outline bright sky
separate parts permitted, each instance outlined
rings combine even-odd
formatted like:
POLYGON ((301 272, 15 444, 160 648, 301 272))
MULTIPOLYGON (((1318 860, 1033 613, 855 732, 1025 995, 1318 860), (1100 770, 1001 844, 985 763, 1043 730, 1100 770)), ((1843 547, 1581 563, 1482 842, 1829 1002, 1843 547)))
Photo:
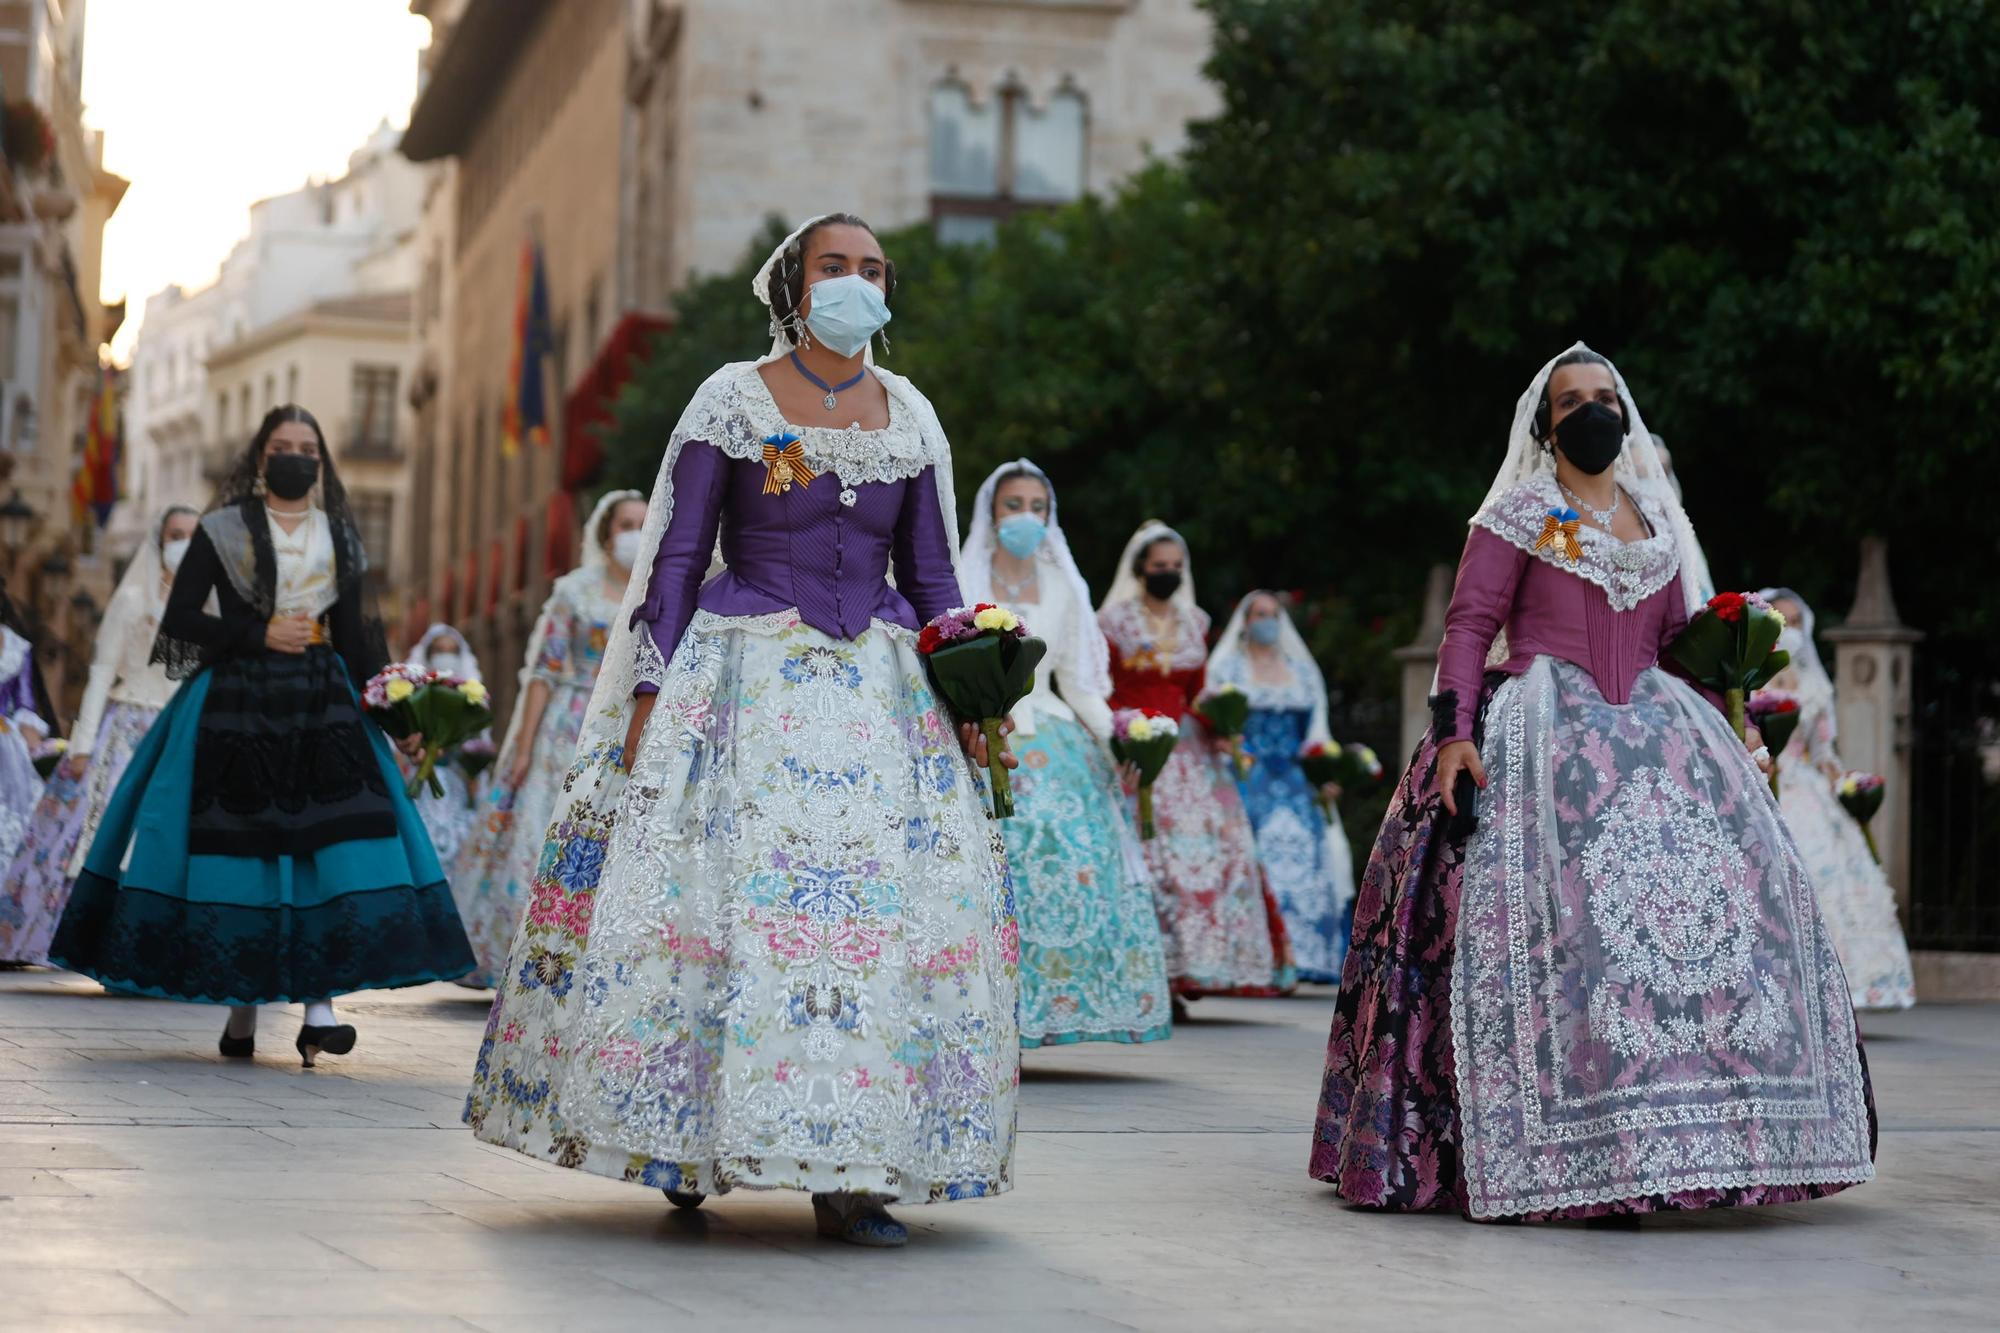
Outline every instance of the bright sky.
POLYGON ((174 282, 196 287, 212 279, 233 243, 247 232, 250 204, 302 186, 310 176, 333 177, 384 118, 403 126, 415 91, 417 52, 428 40, 429 25, 408 12, 408 0, 90 0, 87 10, 83 89, 86 123, 106 132, 106 167, 133 183, 106 229, 102 293, 107 302, 129 297, 128 319, 112 346, 120 362, 128 356, 145 297, 174 282))

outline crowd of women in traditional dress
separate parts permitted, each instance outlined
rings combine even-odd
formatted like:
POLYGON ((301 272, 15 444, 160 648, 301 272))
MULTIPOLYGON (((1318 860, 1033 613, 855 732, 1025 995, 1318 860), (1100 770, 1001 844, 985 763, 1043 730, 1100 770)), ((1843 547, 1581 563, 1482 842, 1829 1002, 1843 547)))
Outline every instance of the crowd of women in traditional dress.
MULTIPOLYGON (((771 355, 712 375, 667 441, 653 492, 604 495, 536 624, 496 764, 449 775, 444 797, 406 796, 395 746, 365 715, 358 690, 389 659, 367 608, 367 562, 325 436, 302 407, 272 411, 207 513, 164 513, 113 598, 69 754, 42 786, 27 753, 41 722, 24 639, 0 630, 2 834, 18 846, 0 895, 0 960, 73 967, 120 991, 228 1006, 221 1055, 253 1059, 259 1005, 304 1002, 303 1061, 355 1047, 331 1004, 353 990, 447 980, 496 989, 465 1117, 483 1139, 662 1190, 684 1207, 739 1187, 808 1190, 822 1233, 862 1245, 903 1242, 885 1204, 974 1197, 1010 1188, 1021 1048, 1165 1039, 1187 1000, 1339 985, 1310 1172, 1368 1208, 1455 1208, 1475 1217, 1591 1216, 1810 1196, 1872 1173, 1873 1108, 1850 1006, 1908 1004, 1909 969, 1886 884, 1831 796, 1833 699, 1802 600, 1778 589, 1806 722, 1786 756, 1782 806, 1711 702, 1659 666, 1662 648, 1704 601, 1705 568, 1670 473, 1611 364, 1579 345, 1538 372, 1518 405, 1501 472, 1473 521, 1440 652, 1432 725, 1397 789, 1355 895, 1352 856, 1315 760, 1332 749, 1326 684, 1281 595, 1249 592, 1212 647, 1187 541, 1163 521, 1140 525, 1097 601, 1062 532, 1054 478, 1026 458, 997 468, 978 488, 962 543, 949 447, 934 410, 910 382, 872 364, 896 275, 866 223, 829 214, 786 238, 753 283, 771 318, 771 355), (940 707, 915 648, 925 621, 985 601, 1014 609, 1050 652, 1004 729, 1009 755, 940 707), (1171 718, 1181 738, 1152 782, 1142 837, 1132 768, 1113 759, 1114 716, 1171 718), (1014 814, 989 820, 977 769, 991 759, 1011 768, 1014 814), (1221 689, 1248 705, 1240 725, 1209 729, 1200 702, 1221 689)), ((436 624, 404 656, 418 668, 479 680, 466 635, 436 624)))

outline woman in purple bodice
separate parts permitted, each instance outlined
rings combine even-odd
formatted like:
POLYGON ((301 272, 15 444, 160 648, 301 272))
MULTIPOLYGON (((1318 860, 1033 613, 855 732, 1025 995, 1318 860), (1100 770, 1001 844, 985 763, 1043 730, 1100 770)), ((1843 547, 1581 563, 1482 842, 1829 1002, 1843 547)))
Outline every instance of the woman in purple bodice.
POLYGON ((810 1191, 821 1234, 863 1245, 901 1245, 906 1234, 883 1205, 975 1197, 1010 1188, 1019 1057, 1015 1002, 1019 944, 1003 854, 961 745, 970 745, 939 710, 914 645, 921 624, 961 603, 950 450, 931 406, 908 381, 868 364, 871 338, 886 322, 895 273, 866 224, 838 214, 813 220, 779 246, 754 286, 772 313, 773 353, 762 362, 725 365, 697 391, 666 447, 628 588, 489 1022, 466 1115, 480 1137, 559 1163, 663 1189, 683 1208, 737 1188, 810 1191))
POLYGON ((1808 1199, 1872 1178, 1874 1115, 1844 980, 1805 869, 1762 774, 1712 702, 1658 664, 1697 604, 1694 537, 1624 383, 1607 360, 1579 344, 1542 369, 1518 403, 1507 463, 1471 525, 1439 652, 1432 725, 1394 796, 1362 881, 1329 1048, 1309 1170, 1360 1207, 1387 1210, 1459 1210, 1472 1219, 1589 1217, 1808 1199))

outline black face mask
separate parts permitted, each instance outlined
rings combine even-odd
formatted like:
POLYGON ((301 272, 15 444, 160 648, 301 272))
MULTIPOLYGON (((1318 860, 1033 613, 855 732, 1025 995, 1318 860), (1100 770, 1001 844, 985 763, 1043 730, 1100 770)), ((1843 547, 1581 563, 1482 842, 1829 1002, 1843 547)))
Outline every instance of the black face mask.
POLYGON ((318 480, 320 464, 317 458, 294 454, 277 454, 266 457, 265 482, 270 493, 282 499, 296 501, 308 495, 318 480))
POLYGON ((1182 575, 1177 571, 1148 572, 1143 578, 1148 594, 1155 599, 1163 601, 1171 598, 1181 585, 1182 575))
POLYGON ((1556 444, 1571 463, 1586 475, 1597 475, 1610 467, 1619 455, 1625 433, 1625 427, 1621 414, 1599 402, 1593 401, 1575 410, 1555 427, 1556 444))

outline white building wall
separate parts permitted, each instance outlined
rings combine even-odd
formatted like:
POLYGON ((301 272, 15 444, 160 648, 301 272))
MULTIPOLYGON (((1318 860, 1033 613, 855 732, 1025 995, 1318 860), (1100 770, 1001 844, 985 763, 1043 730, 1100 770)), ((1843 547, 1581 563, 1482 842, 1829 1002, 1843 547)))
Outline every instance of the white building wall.
MULTIPOLYGON (((191 292, 172 287, 147 299, 129 370, 127 495, 113 526, 118 537, 142 531, 150 515, 167 503, 204 504, 213 486, 203 474, 204 459, 216 445, 246 441, 255 421, 245 422, 241 383, 232 380, 223 409, 208 381, 206 362, 210 355, 325 299, 409 289, 416 285, 415 230, 421 206, 424 172, 394 151, 399 134, 385 124, 351 158, 347 175, 262 201, 251 208, 249 232, 231 248, 212 284, 191 292)), ((249 388, 253 418, 268 407, 261 375, 249 388)), ((274 372, 275 395, 282 400, 287 382, 282 370, 274 372)))

